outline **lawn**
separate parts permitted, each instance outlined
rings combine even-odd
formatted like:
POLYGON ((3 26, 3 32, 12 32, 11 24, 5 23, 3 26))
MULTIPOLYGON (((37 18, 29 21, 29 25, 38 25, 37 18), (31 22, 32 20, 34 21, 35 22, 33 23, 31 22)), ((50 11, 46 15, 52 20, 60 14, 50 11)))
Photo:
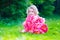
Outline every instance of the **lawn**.
POLYGON ((51 16, 53 17, 46 17, 46 22, 48 26, 48 32, 44 34, 36 34, 26 33, 22 33, 19 31, 23 29, 22 21, 19 25, 17 25, 13 26, 15 25, 11 26, 6 26, 5 24, 5 27, 2 23, 0 26, 0 40, 60 40, 60 21, 59 17, 55 16, 51 16))

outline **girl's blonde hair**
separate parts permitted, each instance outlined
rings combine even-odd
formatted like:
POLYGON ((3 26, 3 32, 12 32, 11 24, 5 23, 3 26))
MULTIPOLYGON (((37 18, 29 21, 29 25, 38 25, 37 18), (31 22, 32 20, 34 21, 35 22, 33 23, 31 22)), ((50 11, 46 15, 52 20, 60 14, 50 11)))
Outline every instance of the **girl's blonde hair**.
POLYGON ((28 15, 28 10, 31 8, 33 8, 35 13, 38 14, 39 14, 37 7, 34 5, 30 5, 32 6, 28 7, 26 12, 28 15))

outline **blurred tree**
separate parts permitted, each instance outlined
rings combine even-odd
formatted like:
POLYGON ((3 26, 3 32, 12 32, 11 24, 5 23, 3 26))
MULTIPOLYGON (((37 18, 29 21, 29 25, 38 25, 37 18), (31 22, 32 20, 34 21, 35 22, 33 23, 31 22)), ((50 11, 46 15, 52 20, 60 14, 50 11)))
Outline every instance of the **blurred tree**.
MULTIPOLYGON (((3 18, 13 18, 14 19, 19 18, 26 17, 26 10, 29 5, 32 4, 36 5, 40 13, 46 15, 52 15, 54 10, 55 10, 55 9, 54 5, 53 5, 56 0, 0 0, 0 16, 3 18)), ((40 14, 39 13, 39 15, 40 15, 40 14)))
MULTIPOLYGON (((57 0, 31 0, 32 3, 36 5, 39 11, 42 15, 52 15, 55 9, 54 2, 57 0)), ((40 15, 40 14, 39 13, 39 15, 40 15)))
POLYGON ((43 10, 41 12, 46 15, 53 15, 53 13, 55 9, 55 8, 54 4, 55 0, 46 0, 43 4, 43 9, 42 7, 43 10))
POLYGON ((3 18, 11 18, 15 19, 19 18, 26 17, 26 9, 30 3, 29 0, 0 0, 0 16, 3 18))
POLYGON ((57 4, 56 7, 56 13, 60 14, 60 0, 57 0, 56 3, 57 4))
MULTIPOLYGON (((42 15, 52 15, 54 10, 55 10, 55 6, 53 5, 56 0, 0 0, 0 20, 5 19, 7 19, 5 20, 12 19, 8 21, 14 20, 21 18, 27 17, 26 16, 26 10, 28 6, 32 4, 36 5, 39 11, 42 15)), ((39 13, 39 15, 40 15, 40 14, 39 13)), ((20 20, 21 20, 22 19, 20 19, 20 20)))

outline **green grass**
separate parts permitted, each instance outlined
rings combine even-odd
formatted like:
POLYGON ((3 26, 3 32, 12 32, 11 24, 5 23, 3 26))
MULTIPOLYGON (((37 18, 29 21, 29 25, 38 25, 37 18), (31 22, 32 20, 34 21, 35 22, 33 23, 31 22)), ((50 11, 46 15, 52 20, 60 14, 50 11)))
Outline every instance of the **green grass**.
POLYGON ((44 34, 36 34, 26 33, 22 33, 19 31, 23 29, 23 25, 22 24, 13 26, 9 27, 11 26, 7 26, 5 25, 4 27, 3 23, 0 27, 0 40, 60 40, 60 21, 59 17, 54 17, 50 18, 52 17, 48 18, 47 16, 46 21, 46 22, 48 26, 48 32, 44 34))

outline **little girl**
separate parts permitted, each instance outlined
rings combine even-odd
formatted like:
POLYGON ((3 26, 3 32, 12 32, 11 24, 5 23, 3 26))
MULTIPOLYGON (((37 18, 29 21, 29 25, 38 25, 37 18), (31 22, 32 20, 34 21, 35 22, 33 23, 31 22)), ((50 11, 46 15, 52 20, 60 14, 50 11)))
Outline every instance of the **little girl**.
POLYGON ((45 18, 40 17, 38 14, 39 13, 37 7, 34 5, 30 5, 32 6, 28 7, 27 12, 27 17, 23 24, 24 28, 25 29, 21 31, 24 32, 28 32, 38 34, 42 34, 47 32, 48 30, 48 28, 46 24, 45 23, 45 18))

